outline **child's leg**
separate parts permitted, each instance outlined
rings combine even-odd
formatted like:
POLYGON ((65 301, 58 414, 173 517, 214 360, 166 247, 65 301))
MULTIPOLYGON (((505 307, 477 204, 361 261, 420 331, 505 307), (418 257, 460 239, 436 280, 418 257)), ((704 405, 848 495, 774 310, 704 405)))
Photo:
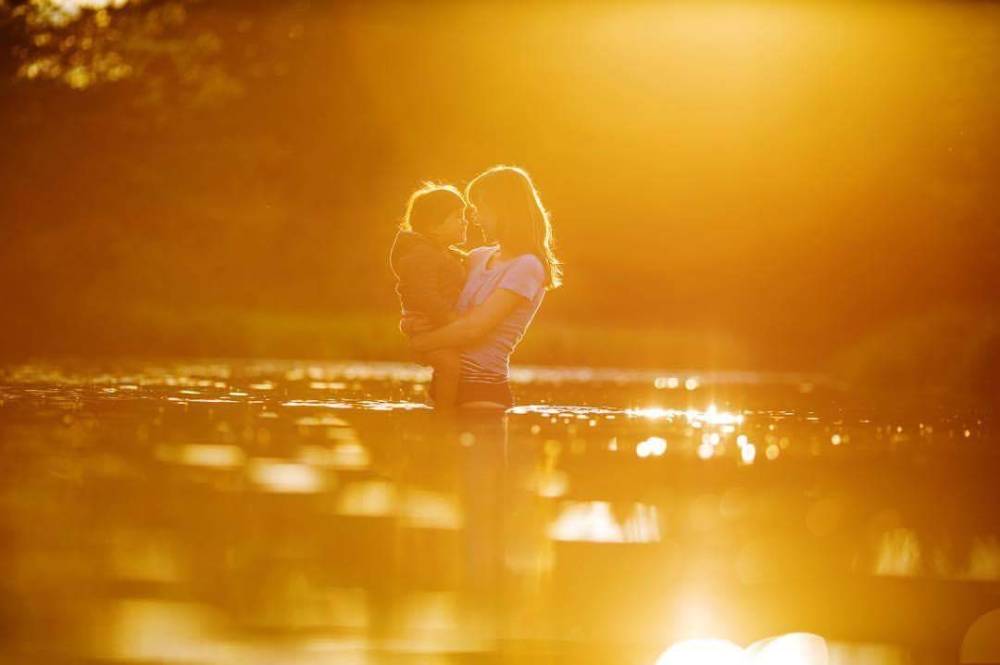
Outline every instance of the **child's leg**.
POLYGON ((432 396, 435 408, 440 409, 453 409, 456 405, 460 370, 460 353, 454 349, 440 349, 425 354, 424 360, 434 369, 434 388, 432 396))

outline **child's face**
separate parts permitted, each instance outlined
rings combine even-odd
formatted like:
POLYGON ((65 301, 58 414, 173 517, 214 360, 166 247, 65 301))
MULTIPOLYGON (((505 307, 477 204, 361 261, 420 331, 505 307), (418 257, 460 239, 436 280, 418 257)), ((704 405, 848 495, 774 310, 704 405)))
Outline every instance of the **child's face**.
POLYGON ((462 210, 457 210, 451 214, 435 229, 434 234, 438 240, 447 245, 455 245, 464 243, 466 240, 467 224, 462 210))

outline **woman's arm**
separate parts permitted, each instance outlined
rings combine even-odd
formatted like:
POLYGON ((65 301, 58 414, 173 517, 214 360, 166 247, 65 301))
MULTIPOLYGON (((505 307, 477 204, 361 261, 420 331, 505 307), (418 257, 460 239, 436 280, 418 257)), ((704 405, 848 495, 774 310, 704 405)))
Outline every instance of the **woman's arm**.
POLYGON ((523 296, 505 288, 498 288, 481 304, 475 307, 463 316, 448 324, 429 332, 415 335, 411 338, 411 345, 417 352, 425 352, 447 347, 465 346, 476 341, 493 329, 520 304, 527 300, 523 296))

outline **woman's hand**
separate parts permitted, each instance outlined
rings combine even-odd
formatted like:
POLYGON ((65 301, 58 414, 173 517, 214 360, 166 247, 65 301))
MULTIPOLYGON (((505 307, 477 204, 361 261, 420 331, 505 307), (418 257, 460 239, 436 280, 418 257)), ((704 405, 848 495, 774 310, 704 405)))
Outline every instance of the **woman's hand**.
POLYGON ((416 335, 427 332, 433 329, 434 327, 429 317, 419 314, 407 314, 402 317, 399 324, 400 332, 404 335, 411 338, 416 335))
POLYGON ((408 337, 408 341, 411 349, 418 359, 424 357, 431 347, 426 343, 427 333, 416 333, 408 337))

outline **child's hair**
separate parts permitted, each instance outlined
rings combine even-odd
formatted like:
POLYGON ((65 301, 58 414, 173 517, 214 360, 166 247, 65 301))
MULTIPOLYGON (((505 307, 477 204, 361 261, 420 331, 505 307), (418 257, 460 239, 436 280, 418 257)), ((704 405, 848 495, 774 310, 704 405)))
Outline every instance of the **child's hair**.
POLYGON ((431 232, 438 226, 450 215, 456 211, 463 211, 466 206, 466 202, 461 192, 454 186, 426 182, 421 188, 417 190, 409 197, 403 219, 400 225, 400 229, 422 233, 431 232))
POLYGON ((553 233, 549 214, 542 205, 539 195, 528 173, 520 167, 497 165, 476 176, 466 187, 465 197, 472 210, 478 202, 487 206, 495 212, 497 217, 496 238, 489 239, 498 241, 506 252, 534 254, 543 262, 547 277, 546 289, 555 289, 562 284, 562 269, 553 249, 553 233))

